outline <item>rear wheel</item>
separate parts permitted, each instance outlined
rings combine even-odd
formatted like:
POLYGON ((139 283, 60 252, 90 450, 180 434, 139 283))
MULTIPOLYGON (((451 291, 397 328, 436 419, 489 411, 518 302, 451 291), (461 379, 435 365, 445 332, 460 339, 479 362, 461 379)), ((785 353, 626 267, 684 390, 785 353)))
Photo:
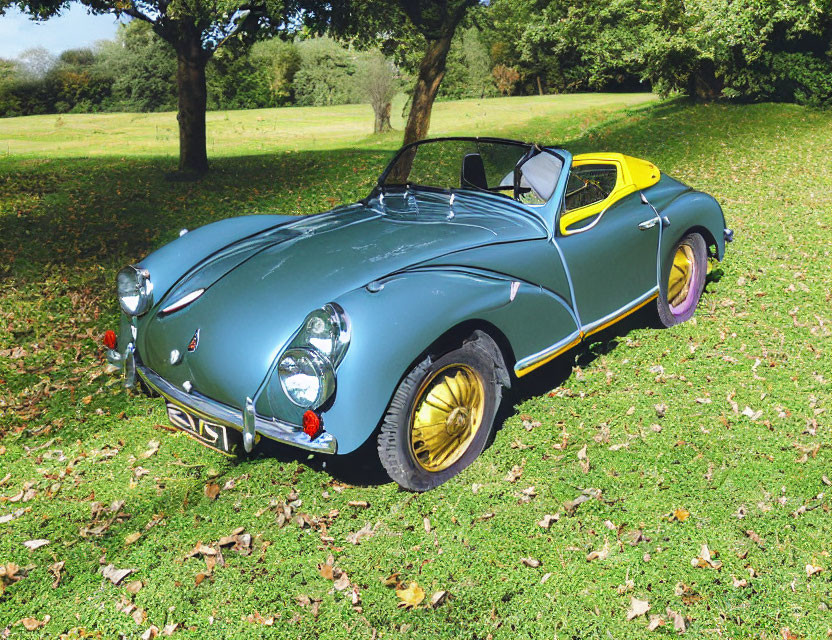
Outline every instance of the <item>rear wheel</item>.
POLYGON ((693 316, 703 290, 707 271, 707 248, 704 238, 699 234, 694 232, 686 235, 677 243, 672 253, 672 259, 664 270, 657 306, 659 318, 665 327, 670 327, 685 321, 693 316))
POLYGON ((416 491, 426 491, 443 483, 459 473, 473 462, 483 450, 492 432, 495 415, 501 399, 502 388, 495 374, 497 364, 492 356, 474 340, 434 360, 429 357, 414 367, 402 381, 396 391, 384 419, 378 441, 379 458, 391 478, 404 488, 416 491))

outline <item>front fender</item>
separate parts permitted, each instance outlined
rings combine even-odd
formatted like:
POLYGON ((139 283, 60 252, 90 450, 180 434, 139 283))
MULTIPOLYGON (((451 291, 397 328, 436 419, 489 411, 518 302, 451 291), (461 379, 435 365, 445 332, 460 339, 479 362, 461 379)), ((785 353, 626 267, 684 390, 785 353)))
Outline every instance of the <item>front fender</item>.
POLYGON ((413 366, 425 356, 425 350, 441 336, 458 325, 472 321, 494 326, 507 338, 514 354, 504 354, 509 369, 514 363, 509 361, 515 354, 518 359, 546 348, 561 338, 577 330, 577 323, 566 302, 558 296, 530 283, 519 283, 512 297, 512 280, 480 271, 423 269, 399 274, 378 283, 382 288, 374 293, 365 288, 352 291, 336 300, 349 315, 352 328, 351 344, 338 370, 336 396, 331 408, 323 415, 325 428, 337 438, 339 454, 348 453, 363 444, 372 434, 381 420, 400 381, 413 366))
POLYGON ((254 234, 287 222, 296 218, 292 216, 270 215, 248 215, 225 219, 208 224, 188 232, 150 254, 137 265, 150 271, 155 301, 159 301, 178 280, 181 276, 207 257, 228 245, 254 234))

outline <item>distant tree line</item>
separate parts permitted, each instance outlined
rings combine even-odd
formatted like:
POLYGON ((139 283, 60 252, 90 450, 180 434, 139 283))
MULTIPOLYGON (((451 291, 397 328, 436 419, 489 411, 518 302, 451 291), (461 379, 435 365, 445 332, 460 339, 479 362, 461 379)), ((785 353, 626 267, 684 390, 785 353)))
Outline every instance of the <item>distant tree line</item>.
MULTIPOLYGON (((0 116, 14 116, 53 113, 83 113, 113 111, 146 112, 175 110, 177 106, 176 61, 169 44, 156 35, 148 23, 134 20, 120 27, 115 40, 99 42, 95 47, 65 51, 53 57, 45 49, 30 49, 15 60, 0 59, 0 116)), ((382 111, 395 94, 406 90, 411 79, 407 69, 397 66, 377 49, 360 50, 326 36, 308 37, 287 41, 278 38, 257 42, 242 56, 219 50, 207 64, 207 104, 209 109, 245 109, 284 106, 319 106, 377 102, 382 111)), ((441 97, 454 99, 500 95, 487 48, 476 28, 471 27, 459 32, 448 60, 448 71, 442 86, 441 97)), ((375 127, 382 130, 389 126, 389 111, 386 123, 375 127)))

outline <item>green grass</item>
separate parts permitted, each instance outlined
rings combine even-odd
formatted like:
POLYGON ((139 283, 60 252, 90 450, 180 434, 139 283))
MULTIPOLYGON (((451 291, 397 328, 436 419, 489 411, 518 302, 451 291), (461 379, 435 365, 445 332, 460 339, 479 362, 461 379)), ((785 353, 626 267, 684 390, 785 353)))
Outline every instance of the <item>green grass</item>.
POLYGON ((0 525, 0 565, 16 563, 20 578, 0 596, 0 638, 66 637, 137 638, 151 625, 180 624, 173 637, 214 638, 393 638, 655 638, 675 636, 667 607, 688 619, 687 638, 824 638, 832 625, 832 521, 829 513, 831 336, 832 114, 783 105, 637 107, 641 96, 523 98, 438 105, 431 134, 475 132, 563 142, 571 151, 613 150, 648 158, 668 173, 718 197, 737 238, 710 281, 695 320, 670 330, 653 329, 647 312, 636 315, 521 381, 510 393, 494 444, 462 475, 428 494, 408 494, 383 479, 369 449, 344 459, 312 458, 271 446, 257 459, 234 463, 168 430, 160 401, 127 396, 103 370, 98 336, 117 321, 111 281, 117 268, 176 236, 178 229, 241 213, 309 213, 364 195, 398 140, 366 138, 367 114, 359 108, 211 114, 212 174, 198 184, 167 181, 176 139, 153 134, 157 122, 173 130, 170 114, 86 116, 53 116, 0 121, 0 146, 10 150, 0 169, 0 517, 25 509, 19 518, 0 525), (224 549, 225 565, 197 585, 205 560, 185 557, 198 543, 212 544, 239 526, 253 536, 250 556, 224 549), (392 573, 448 598, 436 608, 399 609, 395 591, 382 583, 392 573), (99 536, 79 535, 92 521, 92 504, 118 501, 124 515, 99 536), (360 595, 360 609, 317 570, 330 554, 360 595), (632 595, 669 623, 649 632, 647 618, 625 619, 632 595), (704 544, 719 554, 720 569, 691 566, 704 544), (118 587, 101 576, 106 564, 136 570, 118 587), (146 613, 140 624, 118 608, 124 598, 146 613), (590 489, 594 497, 567 514, 563 503, 590 489), (281 528, 277 510, 297 498, 293 518, 281 528), (375 533, 354 546, 347 538, 369 523, 375 533), (204 494, 206 484, 231 482, 213 501, 204 494), (39 630, 26 632, 18 620, 51 619, 39 630), (30 552, 22 543, 42 537, 50 544, 30 552), (561 514, 548 530, 537 524, 545 514, 561 514), (65 562, 57 588, 49 566, 65 562), (584 473, 577 454, 585 446, 590 468, 584 473), (523 473, 514 484, 504 478, 517 465, 523 473), (134 596, 125 589, 131 579, 144 583, 134 596), (158 452, 142 459, 152 440, 160 441, 158 452), (586 560, 608 543, 607 558, 586 560), (682 508, 691 515, 682 522, 669 516, 682 508), (541 561, 537 569, 520 564, 522 557, 541 561), (266 632, 255 612, 275 623, 266 632), (824 569, 807 577, 807 563, 824 569))

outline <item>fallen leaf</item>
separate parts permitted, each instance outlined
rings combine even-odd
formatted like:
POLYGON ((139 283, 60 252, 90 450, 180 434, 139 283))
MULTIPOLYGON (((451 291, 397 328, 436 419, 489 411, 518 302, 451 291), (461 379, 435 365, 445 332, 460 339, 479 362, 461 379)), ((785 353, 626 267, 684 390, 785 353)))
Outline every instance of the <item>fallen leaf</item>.
MULTIPOLYGON (((375 532, 375 526, 371 526, 368 522, 364 527, 353 533, 348 534, 346 537, 347 542, 357 546, 361 541, 372 536, 375 532)), ((426 528, 429 530, 429 523, 426 528)))
POLYGON ((133 595, 137 594, 141 589, 143 585, 142 581, 137 580, 127 583, 126 588, 127 592, 133 595))
POLYGON ((663 418, 667 411, 668 407, 665 403, 661 403, 654 406, 655 411, 658 418, 663 418))
POLYGON ((822 567, 809 563, 808 562, 805 568, 807 576, 808 578, 814 575, 823 571, 822 567))
POLYGON ((523 468, 518 465, 514 465, 509 472, 505 475, 505 481, 512 483, 516 482, 523 474, 523 468))
POLYGON ((602 549, 590 552, 586 557, 587 561, 600 560, 605 560, 609 555, 610 547, 607 541, 605 539, 605 543, 602 549))
POLYGON ((447 598, 448 592, 444 590, 441 590, 436 592, 431 596, 430 600, 430 604, 431 608, 435 608, 442 604, 447 598))
POLYGON ((43 620, 39 620, 35 618, 30 617, 26 617, 18 620, 16 624, 20 624, 28 631, 33 631, 38 629, 44 626, 48 623, 52 616, 46 615, 43 620))
POLYGON ((400 588, 395 591, 396 595, 401 601, 398 606, 408 609, 412 609, 418 606, 425 598, 425 591, 414 581, 406 588, 400 588))
POLYGON ((647 631, 654 631, 661 626, 665 625, 665 621, 663 617, 659 615, 651 615, 649 618, 649 623, 647 627, 647 631))
POLYGON ((712 555, 716 555, 716 553, 709 550, 707 544, 703 544, 699 556, 691 560, 691 564, 693 567, 704 568, 709 568, 719 570, 722 566, 722 562, 713 560, 712 555))
POLYGON ((140 455, 140 458, 145 459, 149 458, 155 454, 159 450, 160 442, 159 440, 152 440, 148 442, 148 449, 140 455))
POLYGON ((763 414, 762 410, 755 411, 747 406, 742 410, 742 415, 749 417, 753 421, 758 420, 763 414))
POLYGON ((369 503, 365 501, 353 500, 352 500, 348 502, 349 507, 350 506, 360 508, 367 508, 369 507, 369 503))
POLYGON ((536 523, 540 526, 545 529, 549 529, 551 525, 559 520, 560 516, 559 513, 554 515, 548 514, 544 515, 542 519, 536 523))
POLYGON ((732 581, 733 585, 735 588, 739 588, 746 587, 748 583, 746 579, 739 579, 734 576, 732 576, 732 581))
POLYGON ((666 608, 666 612, 668 616, 673 622, 674 626, 674 630, 680 633, 685 633, 687 626, 685 617, 673 610, 669 608, 666 608))
POLYGON ((268 626, 272 626, 275 620, 274 616, 270 616, 266 617, 262 616, 259 612, 255 610, 254 614, 250 614, 243 619, 250 623, 254 623, 263 625, 268 626))
POLYGON ((631 595, 631 600, 630 607, 627 612, 626 619, 629 621, 646 614, 650 608, 649 602, 646 600, 640 600, 631 595))
POLYGON ((147 619, 147 615, 145 609, 137 608, 130 614, 134 621, 138 625, 143 625, 147 619))
POLYGON ((689 518, 690 514, 686 509, 682 508, 678 508, 673 511, 672 518, 680 522, 685 522, 689 518))
POLYGON ((167 636, 171 636, 175 632, 179 625, 178 623, 173 623, 171 624, 166 624, 163 628, 162 635, 167 636))
POLYGON ((30 540, 23 543, 30 551, 32 551, 49 544, 49 540, 45 539, 37 539, 33 540, 30 540))
POLYGON ((587 457, 587 446, 586 444, 577 452, 577 456, 583 473, 588 473, 590 469, 590 464, 587 457))
POLYGON ((125 539, 124 543, 125 545, 129 545, 134 543, 141 537, 141 533, 139 532, 135 532, 126 536, 125 539))
POLYGON ((216 499, 220 491, 220 488, 218 484, 212 481, 211 481, 206 484, 204 488, 204 492, 205 496, 212 500, 216 499))
POLYGON ((754 531, 749 529, 745 533, 750 539, 762 548, 764 547, 764 542, 762 538, 754 531))
POLYGON ((154 625, 152 625, 140 636, 141 640, 151 640, 155 638, 159 635, 159 629, 154 625))
POLYGON ((132 569, 116 569, 114 565, 109 564, 102 568, 101 571, 103 576, 111 581, 114 585, 118 585, 122 580, 136 570, 132 569))
POLYGON ((540 567, 542 563, 538 560, 530 557, 521 558, 521 563, 526 566, 532 568, 536 568, 540 567))
POLYGON ((581 504, 591 499, 589 495, 585 494, 581 494, 574 499, 570 501, 565 501, 563 504, 565 509, 568 514, 572 515, 577 507, 581 504))
POLYGON ((63 570, 65 563, 64 561, 54 562, 49 568, 49 571, 53 574, 54 578, 52 585, 52 589, 57 588, 60 582, 61 578, 61 571, 63 570))

